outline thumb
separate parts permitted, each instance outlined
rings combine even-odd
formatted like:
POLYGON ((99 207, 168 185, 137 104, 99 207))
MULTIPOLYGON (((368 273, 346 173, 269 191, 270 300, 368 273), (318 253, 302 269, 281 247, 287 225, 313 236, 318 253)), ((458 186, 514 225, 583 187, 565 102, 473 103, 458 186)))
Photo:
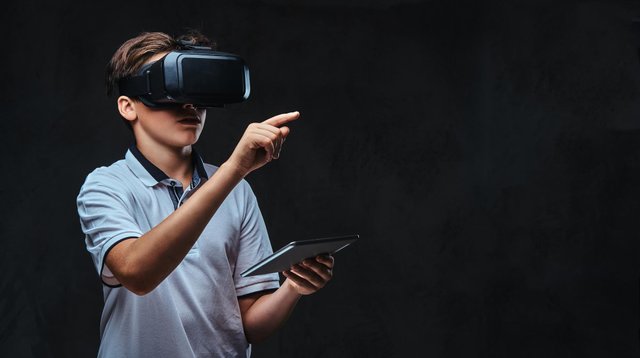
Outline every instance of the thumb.
POLYGON ((283 139, 283 141, 286 140, 286 139, 290 132, 290 128, 285 126, 279 128, 281 132, 283 139))

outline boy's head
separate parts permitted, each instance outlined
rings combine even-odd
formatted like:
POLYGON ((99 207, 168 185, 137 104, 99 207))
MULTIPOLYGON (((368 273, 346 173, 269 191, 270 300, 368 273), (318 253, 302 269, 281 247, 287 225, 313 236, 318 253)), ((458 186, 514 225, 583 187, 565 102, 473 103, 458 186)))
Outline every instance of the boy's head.
MULTIPOLYGON (((119 96, 117 100, 119 112, 127 126, 133 131, 136 141, 145 140, 152 140, 166 145, 177 146, 183 146, 193 144, 198 138, 203 126, 206 115, 206 110, 193 107, 189 104, 169 108, 155 109, 146 106, 135 97, 119 96)), ((120 79, 137 74, 145 64, 153 62, 161 58, 168 53, 181 48, 180 40, 199 46, 216 47, 209 39, 200 33, 193 30, 176 38, 161 32, 145 32, 124 42, 116 51, 109 62, 106 69, 106 87, 108 96, 113 94, 120 79)))
POLYGON ((175 38, 165 33, 159 32, 145 32, 124 42, 116 51, 107 65, 105 78, 106 84, 107 94, 112 95, 120 79, 134 75, 138 73, 144 64, 148 63, 151 58, 156 54, 167 53, 181 48, 180 41, 186 41, 197 46, 207 46, 215 48, 215 44, 210 41, 206 36, 195 30, 192 30, 185 34, 175 38))

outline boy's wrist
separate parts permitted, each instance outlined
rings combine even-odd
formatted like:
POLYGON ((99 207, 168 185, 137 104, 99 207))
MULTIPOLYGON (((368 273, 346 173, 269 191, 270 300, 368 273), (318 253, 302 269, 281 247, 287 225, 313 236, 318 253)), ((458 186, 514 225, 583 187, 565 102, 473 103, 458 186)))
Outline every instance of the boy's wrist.
POLYGON ((287 295, 296 300, 302 297, 303 295, 299 293, 292 283, 289 279, 285 279, 285 280, 282 285, 282 287, 285 291, 287 295))
POLYGON ((244 177, 249 173, 244 168, 228 160, 228 161, 224 162, 220 167, 220 169, 224 169, 222 170, 230 175, 235 179, 239 180, 244 179, 244 177))

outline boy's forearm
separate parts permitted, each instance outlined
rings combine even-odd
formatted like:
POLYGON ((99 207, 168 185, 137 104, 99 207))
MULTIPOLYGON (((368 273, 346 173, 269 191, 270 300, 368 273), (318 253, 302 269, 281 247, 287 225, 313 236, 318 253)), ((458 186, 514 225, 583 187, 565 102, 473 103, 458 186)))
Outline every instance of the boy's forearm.
POLYGON ((274 116, 263 122, 250 124, 228 160, 184 204, 154 228, 136 240, 126 240, 113 247, 105 259, 110 270, 125 287, 137 294, 145 294, 151 291, 175 269, 184 258, 216 211, 229 193, 245 175, 263 166, 279 156, 282 145, 290 130, 284 125, 298 118, 299 111, 274 116))
POLYGON ((289 280, 285 280, 282 286, 274 292, 260 297, 242 314, 243 323, 246 337, 250 343, 257 343, 267 338, 271 335, 284 324, 292 312, 301 295, 294 290, 291 286, 289 280))
POLYGON ((287 278, 279 289, 270 294, 260 293, 238 298, 246 337, 250 343, 256 343, 268 337, 284 323, 291 313, 300 297, 304 295, 312 294, 323 288, 331 279, 333 275, 334 260, 331 255, 321 255, 313 259, 306 259, 298 264, 292 266, 290 270, 282 271, 283 275, 287 278))
POLYGON ((107 258, 107 264, 116 277, 125 287, 138 294, 145 294, 151 291, 177 267, 191 248, 223 201, 243 177, 243 174, 232 165, 225 163, 182 205, 159 224, 136 240, 130 240, 127 245, 117 244, 107 258))

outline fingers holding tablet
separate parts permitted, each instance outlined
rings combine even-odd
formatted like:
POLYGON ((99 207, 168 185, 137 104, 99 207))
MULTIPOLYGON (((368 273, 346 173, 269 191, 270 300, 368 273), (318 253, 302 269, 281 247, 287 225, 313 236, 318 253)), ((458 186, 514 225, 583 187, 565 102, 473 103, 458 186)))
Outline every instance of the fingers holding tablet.
POLYGON ((292 266, 290 270, 286 270, 281 273, 288 279, 298 293, 302 295, 306 295, 311 294, 324 287, 331 279, 333 275, 332 271, 334 264, 333 256, 327 255, 318 256, 314 259, 307 259, 299 263, 292 266))

